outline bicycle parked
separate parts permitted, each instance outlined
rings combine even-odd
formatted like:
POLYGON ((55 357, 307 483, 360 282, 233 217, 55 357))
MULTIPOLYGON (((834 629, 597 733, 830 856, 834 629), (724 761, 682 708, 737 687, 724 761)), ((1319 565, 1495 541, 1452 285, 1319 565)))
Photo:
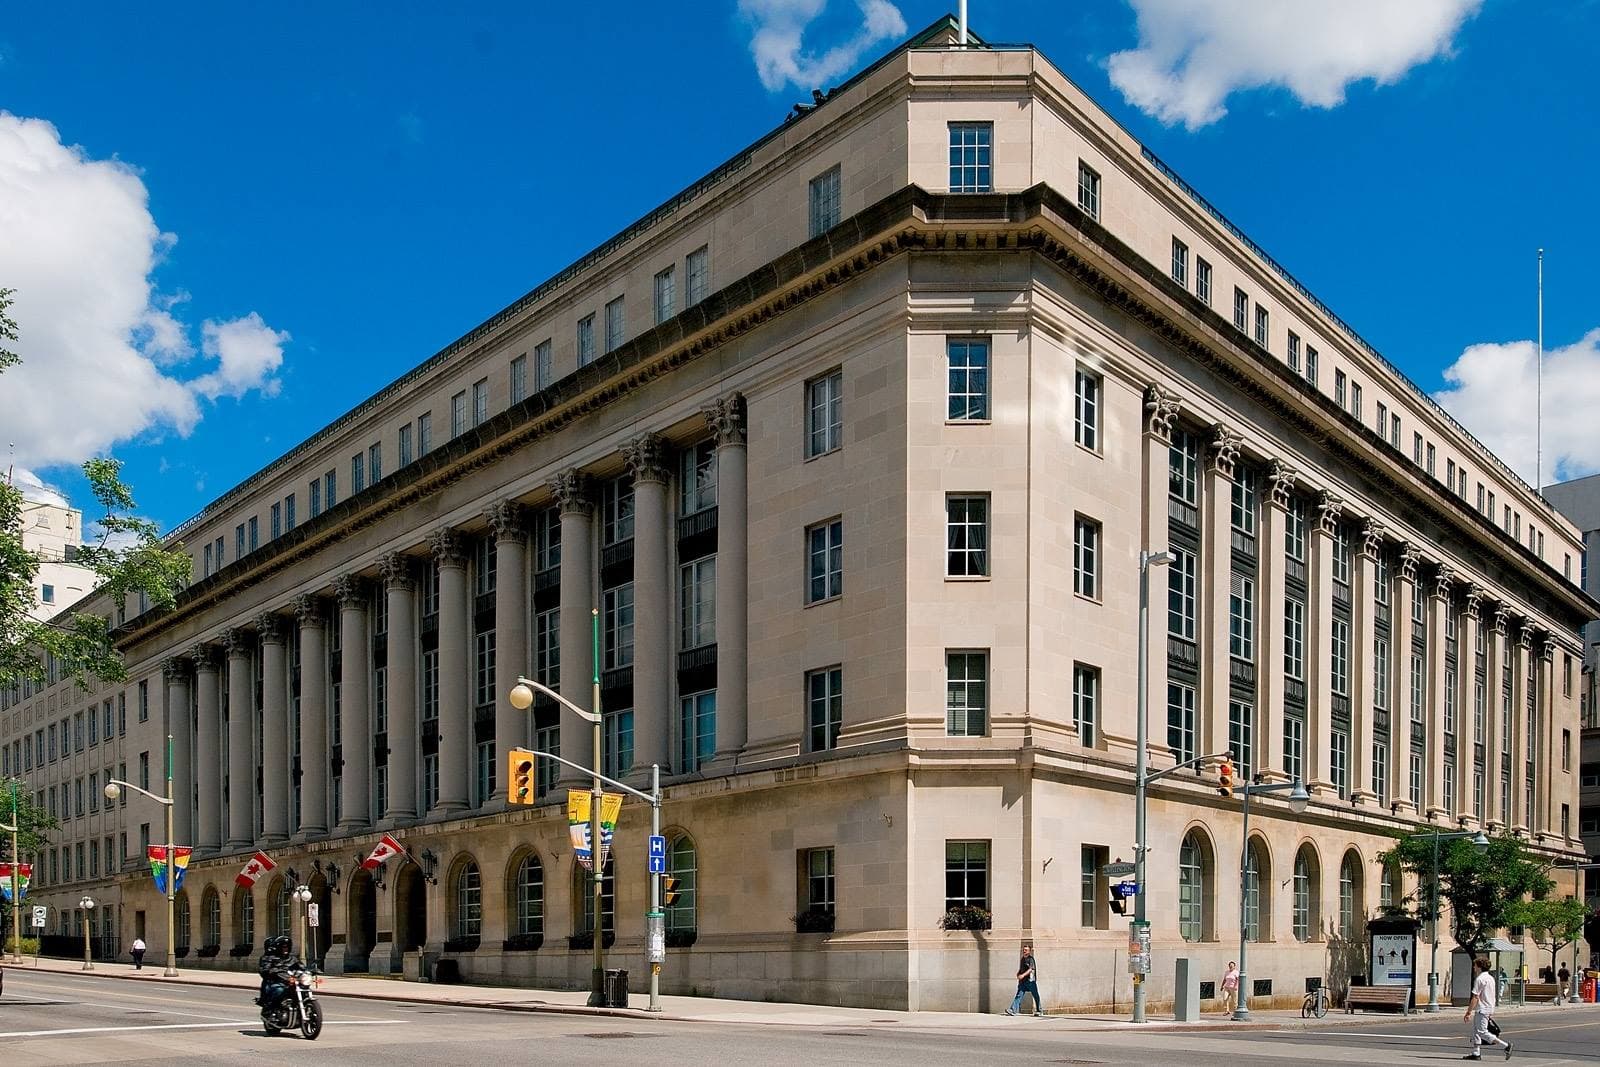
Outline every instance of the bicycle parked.
POLYGON ((1328 993, 1325 987, 1319 984, 1318 986, 1307 993, 1304 999, 1301 1011, 1302 1018, 1309 1018, 1313 1017, 1320 1019, 1326 1015, 1329 1003, 1328 993))

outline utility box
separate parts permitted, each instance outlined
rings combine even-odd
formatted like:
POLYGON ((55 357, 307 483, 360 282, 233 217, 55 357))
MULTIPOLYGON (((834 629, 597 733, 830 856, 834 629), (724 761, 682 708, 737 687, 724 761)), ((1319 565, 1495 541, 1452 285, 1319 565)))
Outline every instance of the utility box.
POLYGON ((1196 1022, 1200 1020, 1201 1008, 1199 982, 1199 970, 1189 958, 1179 958, 1175 960, 1174 1006, 1175 1022, 1196 1022))

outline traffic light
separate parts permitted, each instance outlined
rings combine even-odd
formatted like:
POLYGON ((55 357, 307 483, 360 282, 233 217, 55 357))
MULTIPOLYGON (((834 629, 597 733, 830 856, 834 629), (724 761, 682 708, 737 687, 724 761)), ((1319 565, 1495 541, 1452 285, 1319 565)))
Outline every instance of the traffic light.
POLYGON ((1117 891, 1116 885, 1113 885, 1109 894, 1109 902, 1110 910, 1117 915, 1124 916, 1127 914, 1127 898, 1117 891))
POLYGON ((533 805, 536 799, 536 785, 534 779, 535 756, 532 752, 514 747, 508 753, 507 798, 509 804, 533 805))
POLYGON ((662 899, 664 906, 670 906, 674 904, 677 897, 679 880, 675 877, 664 875, 662 899))
POLYGON ((1230 757, 1225 756, 1221 759, 1218 769, 1217 791, 1221 797, 1230 798, 1234 795, 1234 767, 1230 757))

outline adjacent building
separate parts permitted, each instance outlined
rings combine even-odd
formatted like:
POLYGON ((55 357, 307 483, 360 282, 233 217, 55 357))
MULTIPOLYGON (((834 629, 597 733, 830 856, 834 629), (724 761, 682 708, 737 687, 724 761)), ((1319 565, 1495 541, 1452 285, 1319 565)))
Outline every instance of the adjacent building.
MULTIPOLYGON (((1577 582, 1580 532, 1032 47, 961 46, 943 19, 453 343, 209 505, 174 534, 195 556, 194 583, 171 613, 135 612, 118 631, 134 680, 113 692, 15 689, 0 700, 0 749, 65 823, 36 892, 63 937, 85 892, 105 935, 165 945, 162 912, 141 858, 162 813, 138 795, 98 808, 99 786, 111 772, 159 791, 166 734, 173 736, 178 839, 194 846, 176 931, 185 966, 245 966, 266 935, 294 929, 288 887, 309 883, 321 908, 316 948, 330 970, 409 974, 449 958, 467 979, 585 987, 594 929, 566 834, 565 787, 586 781, 541 764, 537 806, 505 804, 504 750, 520 744, 591 762, 590 725, 545 700, 520 713, 504 695, 525 674, 587 707, 599 676, 605 770, 638 784, 661 767, 672 875, 666 991, 924 1009, 1000 1010, 1020 940, 1051 960, 1043 993, 1061 1009, 1127 1003, 1126 930, 1110 910, 1104 864, 1132 857, 1139 552, 1165 552, 1148 621, 1153 765, 1219 752, 1274 781, 1300 776, 1315 796, 1304 817, 1263 799, 1244 843, 1238 803, 1218 796, 1209 769, 1167 777, 1152 790, 1149 902, 1155 945, 1154 1001, 1170 996, 1175 955, 1220 975, 1244 924, 1257 996, 1297 1001, 1309 981, 1359 973, 1363 920, 1409 888, 1377 859, 1395 834, 1426 827, 1509 829, 1553 862, 1577 857, 1578 629, 1596 610, 1577 582), (382 831, 398 835, 416 860, 360 868, 382 831), (234 877, 258 849, 278 865, 249 888, 234 877), (987 932, 942 928, 966 906, 990 916, 987 932)), ((617 963, 643 975, 647 811, 630 802, 621 815, 602 924, 617 963)))
POLYGON ((75 561, 82 546, 82 518, 80 510, 50 501, 25 500, 22 511, 22 546, 39 560, 38 572, 34 580, 34 604, 29 614, 36 620, 48 619, 69 605, 74 604, 90 592, 96 580, 93 571, 75 561))

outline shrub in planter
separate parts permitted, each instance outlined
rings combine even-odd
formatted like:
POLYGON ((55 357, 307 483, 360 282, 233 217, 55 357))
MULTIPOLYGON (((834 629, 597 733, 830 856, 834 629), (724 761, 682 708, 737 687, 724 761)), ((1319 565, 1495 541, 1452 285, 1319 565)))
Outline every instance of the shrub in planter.
POLYGON ((812 908, 791 917, 798 933, 832 933, 835 928, 835 914, 832 910, 820 908, 812 908))
POLYGON ((189 946, 186 946, 175 949, 175 958, 180 959, 187 958, 190 954, 191 950, 189 946))
POLYGON ((697 939, 697 929, 678 929, 665 931, 665 943, 668 948, 690 948, 697 939))
MULTIPOLYGON (((568 943, 570 950, 587 950, 593 948, 593 932, 588 932, 569 936, 568 943)), ((607 929, 604 934, 602 945, 606 948, 612 947, 615 941, 615 932, 607 929)))
POLYGON ((200 946, 197 953, 198 958, 207 959, 215 957, 220 953, 220 944, 200 946))
POLYGON ((992 926, 992 913, 987 909, 969 905, 950 908, 939 921, 939 926, 945 930, 989 930, 992 926))
POLYGON ((534 951, 542 947, 543 939, 543 933, 529 933, 527 934, 515 934, 503 941, 503 951, 534 951))
POLYGON ((444 953, 463 953, 472 952, 478 949, 481 939, 476 936, 449 939, 444 942, 442 948, 444 953))
MULTIPOLYGON (((40 948, 40 942, 38 938, 23 937, 20 942, 22 955, 38 955, 40 948)), ((4 949, 5 953, 12 953, 15 942, 8 936, 5 940, 4 949)))
POLYGON ((230 958, 244 958, 250 956, 253 950, 253 946, 248 943, 234 945, 229 951, 230 958))

